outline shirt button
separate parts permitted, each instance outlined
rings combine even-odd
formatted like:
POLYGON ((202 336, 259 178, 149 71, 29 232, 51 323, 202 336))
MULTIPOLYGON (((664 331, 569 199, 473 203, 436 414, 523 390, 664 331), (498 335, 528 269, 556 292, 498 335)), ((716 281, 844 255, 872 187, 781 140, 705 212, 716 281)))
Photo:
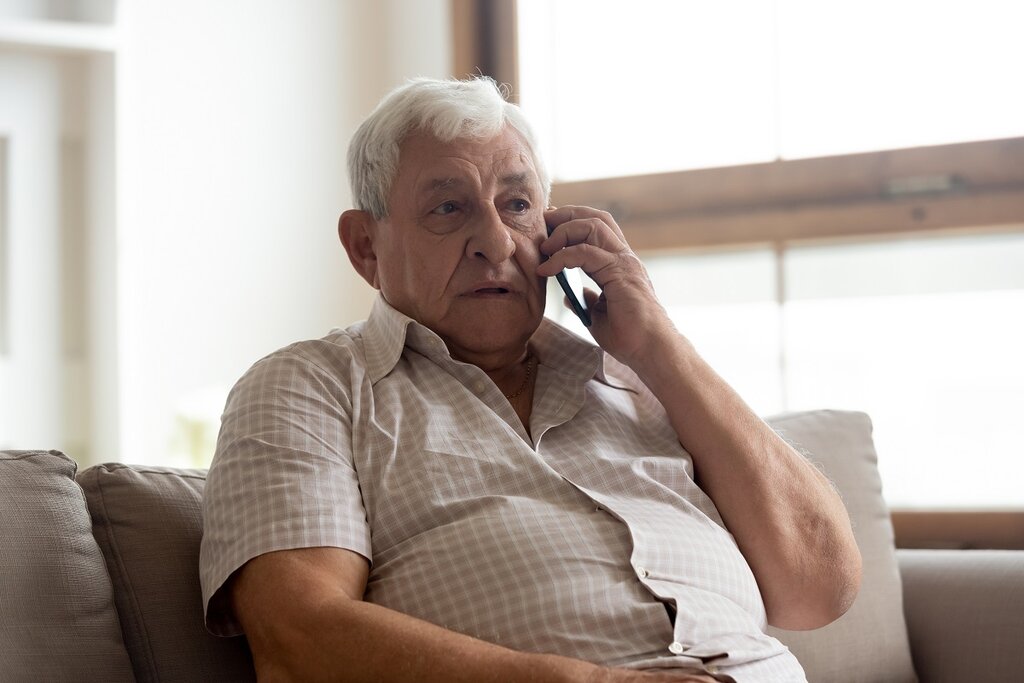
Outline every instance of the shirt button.
POLYGON ((670 652, 674 654, 679 655, 683 653, 685 648, 680 642, 676 641, 670 644, 668 648, 670 652))
POLYGON ((649 573, 644 567, 638 566, 636 568, 636 572, 641 579, 648 577, 649 573))
POLYGON ((473 384, 473 389, 475 393, 480 394, 485 390, 485 386, 483 382, 478 381, 473 384))

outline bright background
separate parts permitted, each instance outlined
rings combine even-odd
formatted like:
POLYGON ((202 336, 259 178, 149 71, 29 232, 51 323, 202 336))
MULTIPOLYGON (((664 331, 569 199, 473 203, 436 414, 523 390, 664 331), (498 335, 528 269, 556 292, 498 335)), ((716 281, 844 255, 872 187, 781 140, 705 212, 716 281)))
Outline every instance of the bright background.
MULTIPOLYGON (((855 2, 800 0, 725 0, 709 3, 644 0, 518 0, 521 105, 541 129, 542 143, 557 180, 569 181, 1024 136, 1024 88, 1019 85, 1024 67, 1024 3, 1001 0, 862 0, 855 2)), ((895 508, 1024 508, 1024 225, 998 231, 885 240, 751 246, 747 248, 643 254, 660 296, 678 326, 760 414, 825 407, 861 410, 872 416, 886 499, 895 508)), ((555 294, 548 312, 584 335, 555 294)))
MULTIPOLYGON (((373 291, 352 272, 336 236, 336 217, 350 204, 344 160, 348 138, 384 93, 411 76, 449 76, 453 56, 448 0, 217 0, 0 0, 0 448, 61 448, 84 464, 110 461, 205 467, 212 453, 221 408, 230 386, 256 359, 293 340, 318 336, 367 316, 373 291)), ((579 0, 520 0, 520 100, 537 125, 556 178, 564 181, 1024 135, 1024 88, 1016 87, 1024 61, 1024 5, 1012 2, 733 0, 711 3, 579 0)), ((1024 507, 1024 226, 1015 231, 870 242, 760 246, 714 251, 644 254, 659 292, 678 325, 760 413, 824 407, 864 410, 874 419, 887 499, 894 507, 1024 507)))

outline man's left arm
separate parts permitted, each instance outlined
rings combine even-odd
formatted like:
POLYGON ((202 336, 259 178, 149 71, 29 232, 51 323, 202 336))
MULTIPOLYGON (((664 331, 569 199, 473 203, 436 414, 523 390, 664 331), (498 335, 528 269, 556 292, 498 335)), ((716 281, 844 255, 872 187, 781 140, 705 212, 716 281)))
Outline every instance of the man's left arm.
POLYGON ((676 330, 655 295, 646 271, 609 214, 586 207, 562 207, 544 214, 549 225, 557 228, 541 247, 550 258, 537 269, 540 275, 551 276, 563 267, 581 267, 602 289, 602 293, 586 292, 593 323, 590 331, 603 349, 631 368, 664 406, 680 441, 692 457, 697 481, 715 504, 755 575, 766 607, 769 623, 784 629, 812 629, 829 623, 845 613, 858 593, 861 576, 861 558, 844 505, 828 479, 775 433, 698 354, 690 342, 676 330))

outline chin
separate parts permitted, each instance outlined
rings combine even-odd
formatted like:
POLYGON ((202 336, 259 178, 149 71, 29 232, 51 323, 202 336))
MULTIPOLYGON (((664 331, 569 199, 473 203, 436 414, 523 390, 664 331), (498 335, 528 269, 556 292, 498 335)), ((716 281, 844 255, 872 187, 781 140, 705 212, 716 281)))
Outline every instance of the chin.
POLYGON ((515 354, 521 353, 526 344, 540 325, 541 316, 525 319, 521 318, 514 320, 507 317, 498 321, 489 317, 473 321, 467 321, 448 330, 440 331, 449 341, 467 352, 482 355, 500 354, 504 353, 515 354))

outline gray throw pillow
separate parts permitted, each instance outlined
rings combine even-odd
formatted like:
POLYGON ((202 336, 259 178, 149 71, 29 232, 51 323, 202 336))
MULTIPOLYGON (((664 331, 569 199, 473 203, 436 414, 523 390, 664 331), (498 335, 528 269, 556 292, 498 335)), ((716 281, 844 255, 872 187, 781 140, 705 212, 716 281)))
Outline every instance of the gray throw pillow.
POLYGON ((74 479, 77 463, 58 451, 0 451, 0 652, 0 678, 7 683, 43 681, 134 681, 115 610, 111 584, 101 553, 93 537, 84 495, 74 479))
POLYGON ((107 464, 92 467, 79 474, 78 480, 86 494, 93 521, 93 531, 109 567, 126 643, 130 653, 138 682, 255 681, 255 674, 245 638, 220 639, 205 630, 197 561, 202 531, 201 497, 205 486, 206 471, 107 464))
POLYGON ((777 416, 766 420, 773 428, 817 465, 835 484, 850 514, 864 566, 861 590, 853 606, 844 616, 826 627, 813 631, 799 632, 770 629, 770 633, 788 645, 803 665, 811 683, 867 683, 881 681, 889 683, 909 683, 917 681, 912 662, 903 608, 901 579, 895 553, 893 530, 888 509, 884 501, 869 417, 863 413, 821 410, 777 416))

